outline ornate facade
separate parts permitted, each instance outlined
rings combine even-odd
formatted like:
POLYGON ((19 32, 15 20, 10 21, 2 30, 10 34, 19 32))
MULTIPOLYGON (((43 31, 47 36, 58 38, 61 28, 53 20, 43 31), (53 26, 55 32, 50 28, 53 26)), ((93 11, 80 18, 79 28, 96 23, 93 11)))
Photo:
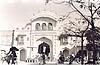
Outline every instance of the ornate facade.
POLYGON ((70 37, 67 39, 64 38, 60 40, 59 39, 58 37, 60 32, 63 32, 58 30, 60 29, 58 28, 62 27, 58 24, 62 24, 60 23, 59 22, 57 17, 59 17, 53 13, 46 11, 44 11, 40 13, 36 15, 32 18, 30 23, 27 24, 23 30, 16 30, 15 32, 15 36, 16 40, 15 45, 21 50, 18 53, 18 57, 20 61, 24 61, 28 59, 33 59, 37 60, 39 57, 37 56, 41 54, 38 53, 39 44, 40 46, 44 41, 48 46, 49 44, 50 49, 49 58, 50 56, 50 61, 56 61, 58 58, 60 51, 63 51, 65 57, 66 57, 73 53, 75 54, 80 48, 80 45, 79 48, 75 48, 78 46, 73 43, 74 42, 76 38, 74 37, 70 37))

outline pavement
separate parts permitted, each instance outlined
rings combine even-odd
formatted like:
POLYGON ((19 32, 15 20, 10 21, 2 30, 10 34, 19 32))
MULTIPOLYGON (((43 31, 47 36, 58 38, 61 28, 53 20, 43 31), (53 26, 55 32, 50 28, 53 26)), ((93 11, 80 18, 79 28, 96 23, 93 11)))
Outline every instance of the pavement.
MULTIPOLYGON (((38 62, 34 63, 28 63, 20 61, 21 62, 19 62, 14 65, 42 65, 44 64, 38 62)), ((63 63, 65 64, 59 64, 55 62, 46 62, 46 64, 43 65, 68 65, 70 64, 68 64, 68 62, 63 63)), ((71 64, 70 65, 81 65, 81 64, 76 63, 78 62, 74 62, 71 64)), ((6 62, 2 63, 1 61, 0 64, 1 65, 8 65, 6 62)), ((86 64, 89 65, 94 65, 92 64, 86 64)), ((85 65, 84 63, 83 65, 85 65)), ((100 65, 99 63, 98 65, 100 65)), ((96 63, 96 65, 97 65, 97 64, 96 63)))

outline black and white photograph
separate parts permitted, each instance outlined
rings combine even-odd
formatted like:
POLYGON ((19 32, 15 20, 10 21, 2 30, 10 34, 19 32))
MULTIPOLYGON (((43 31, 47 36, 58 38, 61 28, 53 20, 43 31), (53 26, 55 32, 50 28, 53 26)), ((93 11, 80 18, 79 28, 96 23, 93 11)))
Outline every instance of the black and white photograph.
POLYGON ((0 0, 0 65, 100 65, 100 0, 0 0))

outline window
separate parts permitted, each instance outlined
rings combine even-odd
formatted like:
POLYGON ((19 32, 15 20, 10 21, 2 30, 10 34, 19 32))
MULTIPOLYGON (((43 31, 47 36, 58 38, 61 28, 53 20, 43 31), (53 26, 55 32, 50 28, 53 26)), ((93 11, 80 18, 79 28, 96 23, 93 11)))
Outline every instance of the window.
POLYGON ((26 29, 29 30, 29 27, 26 29))
POLYGON ((18 45, 23 45, 24 43, 24 37, 23 36, 19 36, 18 43, 18 45))
POLYGON ((48 30, 53 30, 53 28, 52 23, 49 23, 48 26, 48 30))
POLYGON ((60 41, 61 43, 61 45, 64 45, 68 44, 68 39, 63 37, 60 41))
POLYGON ((43 23, 42 26, 42 30, 47 30, 46 23, 43 23))
POLYGON ((22 34, 24 35, 20 34, 16 37, 17 45, 24 45, 24 38, 27 38, 25 36, 27 35, 22 34))
POLYGON ((36 23, 36 30, 38 30, 39 32, 40 28, 40 24, 38 23, 36 23))
POLYGON ((29 41, 29 37, 27 37, 27 41, 29 41))

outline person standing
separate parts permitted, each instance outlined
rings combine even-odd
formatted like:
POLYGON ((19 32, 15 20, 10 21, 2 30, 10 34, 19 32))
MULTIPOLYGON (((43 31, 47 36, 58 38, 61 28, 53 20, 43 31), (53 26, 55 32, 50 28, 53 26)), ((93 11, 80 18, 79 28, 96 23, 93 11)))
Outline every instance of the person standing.
POLYGON ((59 56, 58 63, 59 63, 63 64, 65 60, 65 59, 64 55, 62 51, 60 51, 59 56))
POLYGON ((61 55, 59 58, 61 64, 64 64, 64 59, 65 61, 64 55, 61 55))
POLYGON ((42 54, 43 64, 46 64, 45 59, 45 54, 44 53, 42 54))
POLYGON ((69 64, 73 64, 72 63, 74 59, 73 55, 71 54, 69 58, 70 62, 69 60, 69 64))
POLYGON ((17 51, 19 51, 19 49, 15 48, 17 47, 12 46, 7 54, 10 58, 11 56, 12 64, 15 64, 14 59, 15 61, 17 57, 16 52, 17 51))

